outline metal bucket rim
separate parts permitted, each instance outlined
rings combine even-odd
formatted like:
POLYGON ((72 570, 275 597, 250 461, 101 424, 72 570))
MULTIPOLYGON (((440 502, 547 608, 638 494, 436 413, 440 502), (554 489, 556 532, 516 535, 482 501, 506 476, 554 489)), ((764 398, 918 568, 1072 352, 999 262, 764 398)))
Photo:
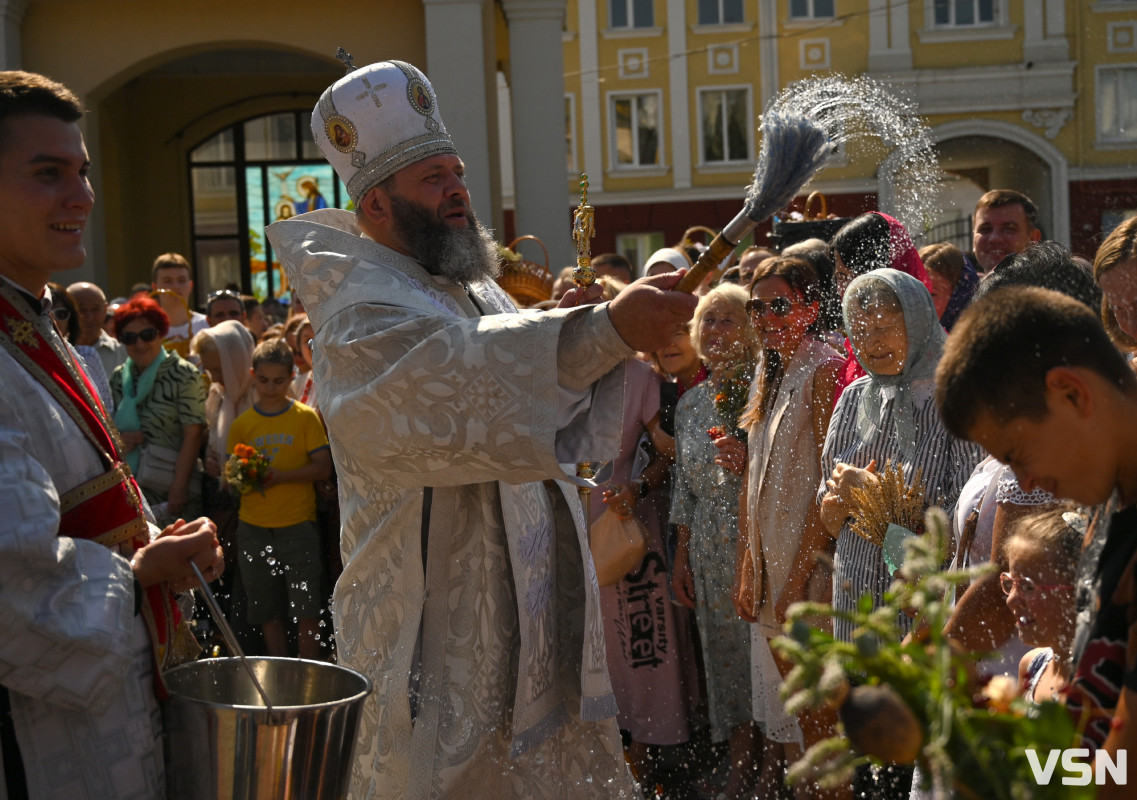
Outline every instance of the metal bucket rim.
MULTIPOLYGON (((273 712, 326 708, 337 705, 362 702, 371 692, 374 686, 369 678, 356 670, 338 664, 299 658, 264 656, 246 656, 251 661, 266 661, 313 664, 334 668, 349 673, 362 680, 364 685, 360 692, 332 701, 294 705, 272 705, 273 712)), ((269 709, 263 705, 248 705, 210 701, 197 698, 178 692, 168 687, 171 700, 176 699, 210 708, 231 709, 238 709, 267 714, 269 709)), ((241 662, 238 657, 225 657, 198 660, 181 664, 166 671, 165 676, 204 664, 226 662, 241 662)))

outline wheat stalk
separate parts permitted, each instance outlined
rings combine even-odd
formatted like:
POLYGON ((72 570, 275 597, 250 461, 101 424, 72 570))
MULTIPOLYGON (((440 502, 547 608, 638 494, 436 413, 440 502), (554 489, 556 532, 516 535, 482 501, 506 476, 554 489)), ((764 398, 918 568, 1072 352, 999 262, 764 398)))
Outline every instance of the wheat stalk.
POLYGON ((851 498, 856 509, 850 528, 857 535, 878 546, 882 546, 889 524, 895 524, 913 531, 920 531, 923 523, 925 498, 925 486, 922 479, 922 469, 918 469, 911 486, 906 485, 903 464, 894 464, 890 459, 877 476, 878 480, 865 486, 851 489, 851 498))

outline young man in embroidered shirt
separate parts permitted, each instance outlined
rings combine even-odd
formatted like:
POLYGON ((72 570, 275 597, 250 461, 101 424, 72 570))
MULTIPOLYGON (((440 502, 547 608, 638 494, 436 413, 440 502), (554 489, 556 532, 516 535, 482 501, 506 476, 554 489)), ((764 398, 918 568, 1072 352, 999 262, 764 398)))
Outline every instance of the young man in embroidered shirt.
POLYGON ((52 273, 80 266, 84 260, 83 232, 95 198, 87 174, 91 167, 78 123, 84 110, 69 89, 38 74, 0 71, 0 520, 0 709, 0 796, 43 800, 149 800, 166 797, 158 693, 165 693, 160 673, 193 651, 171 593, 192 586, 191 558, 211 580, 224 567, 213 524, 208 519, 177 523, 158 533, 142 506, 138 489, 119 457, 121 440, 45 310, 45 286, 52 273))

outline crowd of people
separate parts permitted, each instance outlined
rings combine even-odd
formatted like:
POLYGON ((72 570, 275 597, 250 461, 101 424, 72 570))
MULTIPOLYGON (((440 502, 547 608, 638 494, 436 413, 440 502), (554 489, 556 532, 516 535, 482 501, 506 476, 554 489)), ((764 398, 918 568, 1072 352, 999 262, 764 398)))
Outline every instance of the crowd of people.
MULTIPOLYGON (((17 525, 0 536, 0 609, 13 621, 0 651, 0 743, 8 797, 161 797, 161 670, 194 653, 172 592, 190 587, 187 558, 208 571, 247 652, 341 661, 373 681, 354 752, 353 797, 454 796, 476 785, 485 796, 727 798, 921 796, 920 771, 895 763, 862 768, 852 786, 785 785, 785 769, 836 727, 833 709, 788 713, 779 689, 792 666, 772 646, 793 603, 810 600, 844 610, 883 603, 912 530, 896 523, 875 539, 866 528, 873 488, 894 480, 952 519, 951 566, 999 565, 958 592, 947 633, 978 658, 984 675, 1013 674, 1032 703, 1055 698, 1083 717, 1084 746, 1116 753, 1132 741, 1134 590, 1137 405, 1137 219, 1110 232, 1091 263, 1044 239, 1032 200, 1012 189, 987 192, 975 208, 973 251, 938 242, 917 250, 901 222, 875 210, 851 219, 831 239, 747 250, 692 296, 671 290, 699 253, 688 240, 633 265, 617 253, 595 257, 598 285, 584 290, 559 281, 552 302, 519 311, 497 283, 496 247, 469 209, 463 170, 425 76, 408 63, 386 62, 350 72, 326 91, 312 116, 315 139, 352 194, 355 214, 327 208, 273 224, 267 231, 295 292, 287 309, 220 287, 197 309, 191 262, 175 252, 157 256, 150 281, 111 303, 94 283, 47 284, 53 272, 82 263, 82 245, 62 238, 0 261, 3 337, 0 507, 17 525), (61 779, 49 765, 79 738, 135 729, 141 716, 152 740, 124 777, 93 779, 104 765, 93 754, 61 779), (598 586, 587 530, 614 530, 612 517, 634 530, 635 564, 598 586), (610 461, 582 514, 572 464, 610 461), (81 609, 55 621, 37 610, 64 594, 81 609), (28 402, 63 411, 37 416, 28 402)), ((83 218, 92 201, 75 97, 39 75, 1 73, 0 197, 20 196, 10 175, 45 151, 63 167, 55 206, 83 218)), ((851 642, 850 625, 840 617, 812 621, 851 642)), ((196 643, 210 651, 219 639, 199 614, 196 643)))

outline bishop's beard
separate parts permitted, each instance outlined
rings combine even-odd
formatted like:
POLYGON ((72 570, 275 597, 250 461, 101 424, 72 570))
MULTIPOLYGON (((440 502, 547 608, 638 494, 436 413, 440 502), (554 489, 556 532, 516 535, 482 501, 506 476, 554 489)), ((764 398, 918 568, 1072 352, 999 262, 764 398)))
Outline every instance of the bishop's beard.
POLYGON ((472 210, 466 210, 468 226, 464 228, 454 228, 429 209, 395 195, 390 195, 391 209, 394 220, 396 233, 409 249, 412 256, 430 273, 443 276, 461 284, 496 278, 502 269, 497 253, 497 245, 490 232, 477 219, 472 210))

